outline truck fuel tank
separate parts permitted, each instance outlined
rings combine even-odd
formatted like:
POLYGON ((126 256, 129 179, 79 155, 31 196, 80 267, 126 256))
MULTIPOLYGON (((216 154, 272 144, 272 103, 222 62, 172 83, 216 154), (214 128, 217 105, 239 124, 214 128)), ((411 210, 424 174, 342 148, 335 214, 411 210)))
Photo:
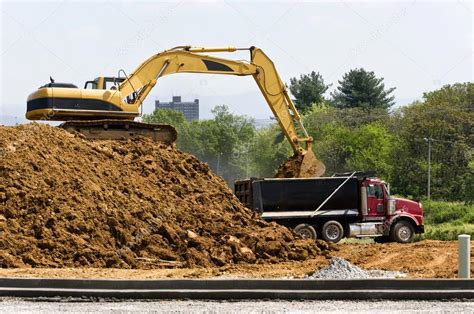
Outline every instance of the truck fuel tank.
POLYGON ((384 232, 385 227, 383 223, 381 222, 364 222, 362 223, 357 223, 349 224, 349 237, 360 237, 371 236, 369 237, 376 236, 382 236, 384 232))

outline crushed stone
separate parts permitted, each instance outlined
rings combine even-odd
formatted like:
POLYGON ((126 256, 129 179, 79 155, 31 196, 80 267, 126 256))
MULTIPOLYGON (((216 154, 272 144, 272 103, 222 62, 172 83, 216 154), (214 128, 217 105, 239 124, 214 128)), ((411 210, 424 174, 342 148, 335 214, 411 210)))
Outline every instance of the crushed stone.
POLYGON ((365 270, 353 264, 342 258, 337 257, 333 257, 330 261, 329 265, 321 269, 307 278, 310 279, 359 279, 382 278, 401 278, 406 277, 406 274, 401 272, 395 271, 373 270, 365 270))

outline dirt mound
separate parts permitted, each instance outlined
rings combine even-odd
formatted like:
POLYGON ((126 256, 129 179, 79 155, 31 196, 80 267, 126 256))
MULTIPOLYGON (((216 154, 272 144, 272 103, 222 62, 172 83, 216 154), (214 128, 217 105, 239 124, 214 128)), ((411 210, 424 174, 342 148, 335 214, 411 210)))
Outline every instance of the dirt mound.
POLYGON ((263 221, 241 205, 220 177, 215 176, 208 167, 193 156, 179 151, 172 147, 158 145, 147 139, 128 141, 89 141, 60 129, 40 124, 32 124, 15 127, 0 127, 0 267, 106 267, 137 268, 219 266, 242 262, 275 262, 289 260, 303 260, 320 253, 324 249, 313 242, 295 238, 294 234, 286 228, 263 221))

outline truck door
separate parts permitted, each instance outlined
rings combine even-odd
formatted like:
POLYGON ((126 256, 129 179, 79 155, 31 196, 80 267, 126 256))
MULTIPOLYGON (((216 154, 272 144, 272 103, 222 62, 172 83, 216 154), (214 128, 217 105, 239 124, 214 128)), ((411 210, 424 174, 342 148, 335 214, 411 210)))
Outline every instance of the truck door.
POLYGON ((372 184, 372 183, 367 186, 367 200, 368 216, 385 216, 385 207, 384 194, 383 189, 381 184, 372 184))

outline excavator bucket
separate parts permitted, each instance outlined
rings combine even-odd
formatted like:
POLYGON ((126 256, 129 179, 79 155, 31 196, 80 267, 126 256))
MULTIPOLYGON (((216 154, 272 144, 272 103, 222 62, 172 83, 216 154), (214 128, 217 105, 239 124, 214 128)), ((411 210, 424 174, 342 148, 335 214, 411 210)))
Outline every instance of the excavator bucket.
POLYGON ((284 163, 279 167, 275 176, 277 178, 294 178, 317 177, 322 176, 325 172, 326 169, 324 164, 319 160, 318 160, 313 152, 310 150, 303 155, 301 154, 296 154, 291 157, 284 163))
POLYGON ((309 150, 303 156, 300 168, 298 177, 319 177, 323 175, 325 173, 326 169, 325 165, 319 160, 316 157, 312 150, 309 150))

